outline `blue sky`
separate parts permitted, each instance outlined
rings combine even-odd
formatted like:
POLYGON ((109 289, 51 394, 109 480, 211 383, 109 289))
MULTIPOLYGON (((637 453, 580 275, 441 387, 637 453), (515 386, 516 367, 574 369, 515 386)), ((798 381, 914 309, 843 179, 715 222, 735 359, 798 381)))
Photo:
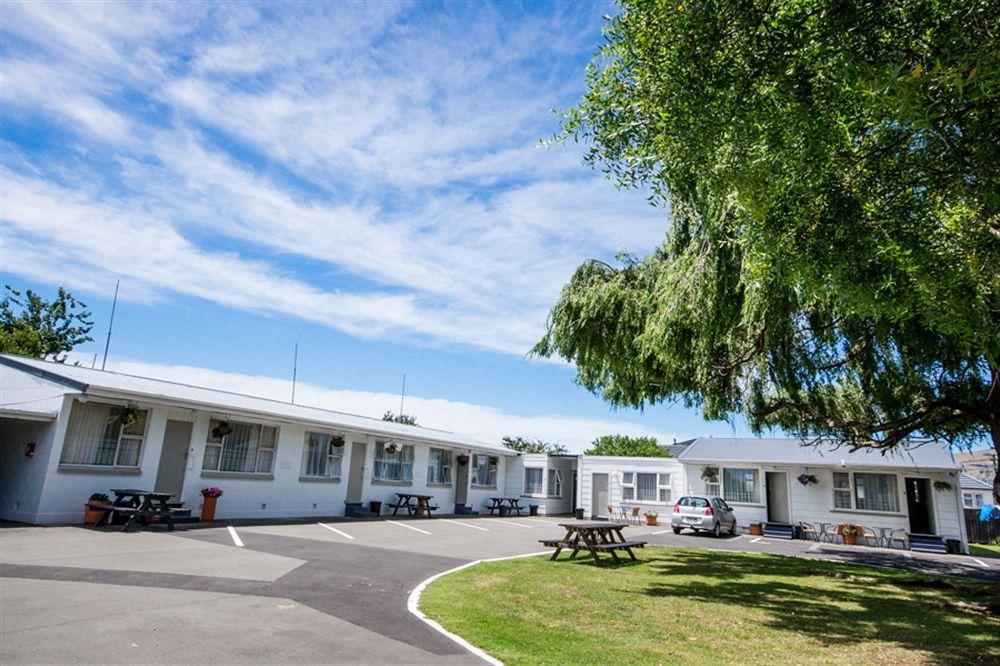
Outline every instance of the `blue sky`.
POLYGON ((62 284, 85 300, 96 316, 95 339, 77 357, 87 364, 102 347, 116 278, 123 282, 109 367, 282 397, 288 390, 293 343, 299 342, 300 401, 375 415, 397 407, 401 375, 408 373, 408 411, 425 423, 492 439, 507 432, 562 441, 574 448, 605 432, 655 433, 662 437, 747 434, 745 427, 706 422, 681 406, 615 411, 575 385, 570 366, 525 358, 564 282, 581 261, 625 250, 645 254, 663 238, 666 211, 650 208, 641 192, 620 191, 580 163, 580 145, 540 145, 558 129, 552 109, 569 107, 582 91, 585 66, 601 40, 602 15, 614 10, 607 4, 412 4, 4 3, 2 19, 2 280, 49 294, 62 284))

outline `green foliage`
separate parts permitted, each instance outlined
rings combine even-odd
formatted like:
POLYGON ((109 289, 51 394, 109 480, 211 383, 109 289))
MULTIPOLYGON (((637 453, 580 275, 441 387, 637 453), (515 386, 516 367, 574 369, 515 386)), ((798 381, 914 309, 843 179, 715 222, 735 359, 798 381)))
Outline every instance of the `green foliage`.
POLYGON ((632 437, 624 435, 604 435, 593 440, 589 449, 585 451, 585 455, 635 457, 672 457, 668 450, 658 445, 658 441, 653 437, 632 437))
POLYGON ((88 334, 94 326, 85 305, 60 287, 56 299, 50 302, 45 300, 32 290, 21 293, 7 285, 5 289, 6 295, 0 302, 0 352, 61 362, 66 361, 66 353, 79 345, 92 340, 88 334))
POLYGON ((771 3, 625 1, 606 27, 606 43, 588 72, 588 92, 564 120, 561 136, 587 142, 587 161, 623 186, 646 188, 653 203, 670 207, 667 239, 646 258, 621 256, 615 266, 592 260, 578 269, 551 313, 548 332, 533 352, 572 360, 581 384, 617 405, 638 407, 676 398, 714 420, 742 413, 757 432, 775 426, 806 437, 836 438, 857 446, 893 447, 908 437, 936 437, 963 444, 990 434, 1000 450, 1000 51, 996 42, 996 3, 988 0, 903 0, 891 4, 836 0, 779 0, 771 3))
POLYGON ((502 445, 509 449, 523 453, 536 454, 546 454, 550 455, 563 454, 567 452, 567 448, 563 445, 546 442, 540 439, 530 439, 518 436, 516 437, 504 436, 501 441, 502 445))
POLYGON ((400 413, 398 415, 390 410, 385 412, 382 418, 383 421, 387 421, 399 423, 407 425, 417 425, 417 420, 415 416, 400 413))

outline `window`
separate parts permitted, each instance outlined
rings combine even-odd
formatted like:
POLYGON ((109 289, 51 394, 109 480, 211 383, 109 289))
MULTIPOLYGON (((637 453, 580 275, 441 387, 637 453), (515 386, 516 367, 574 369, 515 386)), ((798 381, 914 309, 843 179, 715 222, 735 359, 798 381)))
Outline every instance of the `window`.
POLYGON ((552 469, 548 469, 547 478, 547 494, 551 497, 562 497, 562 473, 560 470, 552 469))
POLYGON ((402 445, 391 442, 382 441, 376 443, 376 451, 374 467, 374 479, 384 481, 413 482, 413 470, 414 450, 412 445, 402 445))
POLYGON ((702 477, 705 483, 705 494, 709 496, 720 496, 719 468, 715 467, 705 468, 705 471, 702 477))
POLYGON ((978 508, 984 505, 984 494, 982 493, 963 492, 963 506, 966 508, 978 508))
POLYGON ((524 494, 529 495, 541 495, 542 491, 542 486, 543 468, 524 468, 524 494))
POLYGON ((483 454, 474 454, 472 458, 471 479, 471 485, 479 486, 496 487, 497 465, 491 462, 491 456, 483 454))
POLYGON ((833 475, 834 508, 843 509, 852 509, 851 496, 850 474, 846 473, 835 473, 833 475))
POLYGON ((709 502, 706 498, 698 497, 684 497, 679 500, 678 504, 685 507, 706 508, 709 506, 709 502))
POLYGON ((670 474, 623 472, 622 476, 623 500, 653 503, 669 503, 671 499, 670 474))
POLYGON ((834 472, 833 476, 834 492, 834 509, 898 513, 899 507, 896 475, 889 474, 834 472))
POLYGON ((757 469, 723 468, 723 483, 724 499, 728 502, 756 504, 760 503, 758 473, 757 469))
POLYGON ((203 470, 227 472, 269 474, 273 472, 276 442, 276 428, 257 424, 225 422, 229 429, 228 433, 222 434, 219 430, 224 422, 217 420, 211 420, 203 464, 203 470))
POLYGON ((340 478, 341 474, 341 466, 344 443, 343 437, 320 433, 306 432, 306 444, 304 454, 304 477, 340 478))
POLYGON ((431 448, 429 455, 427 482, 430 484, 451 484, 451 465, 452 455, 450 450, 435 448, 431 448))
POLYGON ((125 426, 120 418, 124 408, 119 406, 77 402, 73 404, 60 463, 106 466, 138 467, 148 419, 148 410, 136 410, 134 420, 125 426))

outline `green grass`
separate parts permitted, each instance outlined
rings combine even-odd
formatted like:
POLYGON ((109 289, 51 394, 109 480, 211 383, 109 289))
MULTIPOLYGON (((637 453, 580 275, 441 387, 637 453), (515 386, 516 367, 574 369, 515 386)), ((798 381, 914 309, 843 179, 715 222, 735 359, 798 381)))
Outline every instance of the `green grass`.
POLYGON ((774 556, 742 554, 686 549, 646 548, 641 563, 599 567, 586 560, 530 558, 482 564, 438 579, 425 590, 419 605, 426 614, 507 664, 822 663, 1000 663, 1000 586, 956 579, 938 579, 911 573, 774 556))
POLYGON ((970 555, 982 557, 987 557, 1000 558, 1000 544, 992 544, 988 545, 980 544, 969 544, 970 555))

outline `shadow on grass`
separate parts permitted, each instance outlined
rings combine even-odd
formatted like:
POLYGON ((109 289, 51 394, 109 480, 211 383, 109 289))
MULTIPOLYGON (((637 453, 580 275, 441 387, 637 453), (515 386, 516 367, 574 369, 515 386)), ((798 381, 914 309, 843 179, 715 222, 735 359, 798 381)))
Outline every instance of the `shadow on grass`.
POLYGON ((685 552, 649 562, 654 578, 664 578, 642 592, 653 597, 685 599, 764 611, 766 617, 760 621, 763 626, 798 633, 828 646, 856 644, 871 641, 888 641, 904 648, 924 651, 937 663, 955 663, 960 657, 973 663, 998 663, 1000 659, 1000 623, 988 613, 1000 596, 1000 586, 975 583, 935 583, 924 577, 897 578, 878 572, 856 571, 788 558, 685 552), (801 579, 820 576, 836 580, 834 588, 820 590, 801 579), (684 577, 685 581, 670 581, 671 576, 684 577))

